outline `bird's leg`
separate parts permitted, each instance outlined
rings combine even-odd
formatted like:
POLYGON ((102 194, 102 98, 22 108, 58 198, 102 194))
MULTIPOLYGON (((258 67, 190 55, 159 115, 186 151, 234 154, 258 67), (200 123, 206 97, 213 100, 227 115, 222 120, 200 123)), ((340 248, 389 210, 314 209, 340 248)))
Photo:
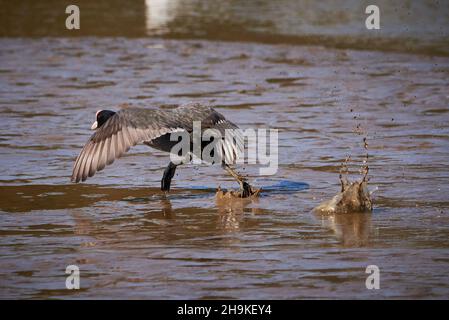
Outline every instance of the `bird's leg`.
POLYGON ((163 176, 161 180, 161 190, 163 191, 167 191, 167 193, 170 189, 171 181, 175 173, 177 165, 176 165, 171 162, 170 162, 164 171, 163 176))
POLYGON ((248 197, 252 195, 252 191, 251 187, 246 181, 246 179, 239 174, 233 169, 228 165, 224 163, 222 166, 227 172, 237 180, 240 185, 241 193, 241 197, 243 198, 248 197))

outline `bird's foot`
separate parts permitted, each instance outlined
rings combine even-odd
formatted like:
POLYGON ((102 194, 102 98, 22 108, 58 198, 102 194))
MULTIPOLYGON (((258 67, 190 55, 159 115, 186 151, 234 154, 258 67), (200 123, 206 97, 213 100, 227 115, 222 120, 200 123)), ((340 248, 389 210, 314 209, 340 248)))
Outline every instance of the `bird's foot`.
POLYGON ((256 189, 251 187, 250 184, 245 181, 242 181, 240 190, 236 191, 224 191, 219 187, 217 190, 216 197, 219 199, 223 199, 242 198, 254 198, 258 197, 261 191, 261 189, 256 189))
POLYGON ((242 181, 240 184, 241 187, 240 188, 241 198, 245 198, 250 196, 252 191, 251 187, 246 181, 242 181))

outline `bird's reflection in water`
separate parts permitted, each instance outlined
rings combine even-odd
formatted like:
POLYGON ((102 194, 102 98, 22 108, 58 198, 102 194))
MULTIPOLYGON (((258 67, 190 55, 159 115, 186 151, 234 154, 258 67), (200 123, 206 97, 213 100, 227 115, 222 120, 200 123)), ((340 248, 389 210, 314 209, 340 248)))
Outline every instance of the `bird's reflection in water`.
MULTIPOLYGON (((236 233, 247 227, 251 227, 259 222, 252 219, 248 219, 248 215, 253 215, 260 213, 261 209, 254 205, 257 199, 210 199, 215 202, 215 206, 202 208, 198 207, 178 207, 180 196, 172 199, 168 196, 158 196, 150 199, 142 197, 130 198, 128 197, 117 202, 100 207, 94 207, 87 213, 82 210, 75 209, 72 213, 74 221, 74 233, 88 237, 86 245, 90 246, 104 244, 119 239, 124 242, 128 241, 129 236, 135 237, 150 238, 154 241, 161 240, 195 237, 201 234, 219 235, 236 233), (121 209, 124 211, 116 211, 121 209)), ((231 238, 226 238, 226 241, 231 241, 231 238)))
POLYGON ((170 219, 174 218, 174 214, 171 202, 167 197, 163 197, 160 201, 161 212, 164 218, 170 219))
POLYGON ((216 198, 216 205, 218 213, 218 226, 222 231, 229 232, 233 232, 240 231, 241 225, 244 221, 244 213, 248 212, 252 214, 257 214, 259 210, 257 207, 251 207, 252 202, 257 202, 257 199, 253 199, 251 200, 247 199, 233 198, 225 199, 227 198, 216 198))
POLYGON ((317 213, 316 215, 321 222, 323 226, 332 230, 343 246, 354 247, 365 246, 369 245, 370 241, 371 221, 372 217, 371 213, 358 213, 336 214, 321 214, 317 213))
POLYGON ((74 220, 74 233, 79 236, 89 235, 92 231, 95 225, 92 221, 91 217, 85 215, 81 210, 77 209, 75 209, 72 214, 72 216, 74 220))

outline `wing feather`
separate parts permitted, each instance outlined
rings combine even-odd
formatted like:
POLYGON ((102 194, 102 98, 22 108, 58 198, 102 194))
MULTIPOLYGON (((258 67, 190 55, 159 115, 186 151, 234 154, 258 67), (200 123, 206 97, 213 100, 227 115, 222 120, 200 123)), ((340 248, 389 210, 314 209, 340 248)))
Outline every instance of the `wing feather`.
POLYGON ((89 170, 89 175, 87 176, 91 177, 95 174, 95 170, 100 166, 98 166, 100 155, 101 157, 101 150, 104 143, 103 141, 97 144, 93 153, 92 161, 89 170))
MULTIPOLYGON (((107 161, 107 156, 109 140, 105 140, 100 142, 102 146, 101 149, 99 151, 99 162, 97 167, 97 171, 100 171, 104 169, 106 165, 107 161)), ((92 169, 95 170, 95 168, 92 169)))
POLYGON ((116 134, 113 134, 109 139, 109 147, 107 155, 107 165, 109 165, 113 163, 115 159, 115 143, 116 134))

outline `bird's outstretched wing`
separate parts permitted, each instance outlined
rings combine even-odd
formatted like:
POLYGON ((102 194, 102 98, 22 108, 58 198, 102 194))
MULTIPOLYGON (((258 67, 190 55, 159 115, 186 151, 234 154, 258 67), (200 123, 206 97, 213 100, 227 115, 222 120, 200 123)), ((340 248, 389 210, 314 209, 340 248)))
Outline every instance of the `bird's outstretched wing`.
POLYGON ((75 162, 71 178, 73 182, 85 181, 88 177, 92 177, 97 171, 101 171, 105 166, 113 163, 115 159, 119 158, 133 146, 139 143, 151 141, 173 132, 184 131, 192 133, 194 121, 200 121, 203 129, 218 129, 223 136, 218 149, 221 158, 229 164, 235 162, 243 152, 243 138, 240 131, 236 131, 233 143, 225 140, 225 130, 230 129, 238 130, 238 127, 208 105, 194 104, 186 104, 170 111, 140 109, 136 108, 120 110, 112 116, 100 127, 95 131, 81 151, 75 162))
POLYGON ((175 122, 163 116, 163 112, 141 109, 124 109, 111 116, 102 126, 95 131, 83 148, 75 162, 71 178, 73 182, 85 181, 87 177, 91 177, 98 171, 102 170, 105 166, 113 163, 115 159, 119 158, 133 146, 144 141, 149 141, 165 134, 176 131, 184 130, 183 128, 177 127, 175 122))

